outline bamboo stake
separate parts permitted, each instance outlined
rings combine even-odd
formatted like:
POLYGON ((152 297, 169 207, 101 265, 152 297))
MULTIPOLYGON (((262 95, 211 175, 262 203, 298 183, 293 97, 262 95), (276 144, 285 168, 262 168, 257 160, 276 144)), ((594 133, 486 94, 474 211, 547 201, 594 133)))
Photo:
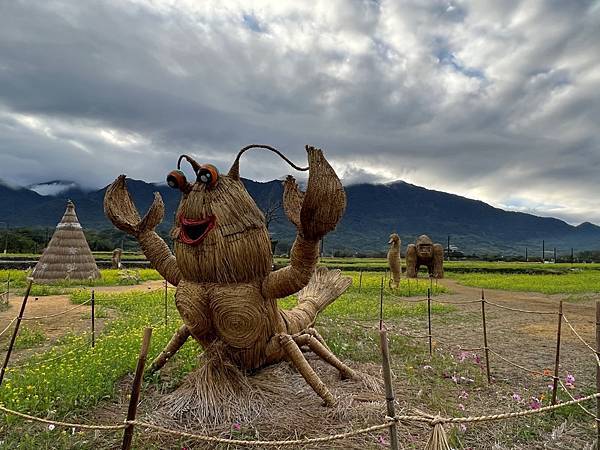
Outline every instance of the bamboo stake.
POLYGON ((483 288, 481 294, 481 302, 482 320, 483 330, 484 346, 486 366, 486 372, 489 385, 491 382, 490 366, 489 361, 489 353, 487 335, 486 317, 485 312, 485 298, 483 288))
POLYGON ((93 349, 95 346, 95 292, 92 288, 91 295, 91 326, 92 338, 91 343, 93 349))
MULTIPOLYGON (((152 332, 152 328, 144 328, 143 338, 132 387, 130 401, 127 416, 127 420, 130 421, 135 420, 140 393, 143 374, 150 343, 152 332)), ((134 428, 134 424, 128 424, 124 432, 122 447, 122 450, 130 450, 131 448, 133 438, 134 428)))
POLYGON ((362 290, 362 282, 363 272, 361 269, 359 277, 359 292, 363 291, 362 290))
POLYGON ((167 314, 168 310, 168 283, 166 279, 165 280, 164 299, 164 315, 165 327, 167 327, 168 323, 168 318, 167 314))
POLYGON ((382 276, 381 280, 380 291, 380 315, 379 313, 380 321, 379 319, 380 325, 380 330, 383 324, 383 302, 384 284, 384 280, 382 276))
POLYGON ((428 321, 428 331, 429 351, 430 357, 432 357, 432 333, 431 312, 431 291, 428 287, 427 292, 427 299, 428 321))
POLYGON ((553 381, 552 401, 552 405, 556 404, 559 376, 560 347, 561 343, 561 329, 563 314, 563 304, 562 299, 559 303, 558 323, 557 330, 556 346, 555 363, 553 381))
MULTIPOLYGON (((380 341, 382 356, 382 365, 386 397, 387 415, 390 417, 395 417, 395 399, 390 367, 389 350, 387 332, 381 321, 380 328, 380 341)), ((399 446, 397 432, 396 422, 390 423, 390 448, 393 450, 398 450, 399 446)))
MULTIPOLYGON (((596 353, 599 358, 600 356, 600 301, 596 301, 596 353)), ((600 416, 600 397, 596 398, 597 404, 596 422, 597 434, 597 440, 596 447, 600 446, 600 424, 599 420, 600 416)), ((600 392, 600 365, 596 364, 596 381, 597 385, 596 392, 600 392)))
POLYGON ((3 365, 0 371, 0 387, 2 384, 3 380, 10 358, 19 329, 32 285, 34 279, 29 279, 29 282, 22 303, 20 310, 11 339, 3 365))

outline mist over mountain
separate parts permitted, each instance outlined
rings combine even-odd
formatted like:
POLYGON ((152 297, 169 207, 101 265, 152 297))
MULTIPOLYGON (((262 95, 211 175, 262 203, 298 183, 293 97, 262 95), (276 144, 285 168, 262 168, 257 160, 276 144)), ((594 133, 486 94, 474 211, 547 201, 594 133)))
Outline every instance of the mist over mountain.
MULTIPOLYGON (((499 209, 482 202, 397 181, 386 184, 354 184, 346 187, 348 202, 347 210, 337 229, 325 237, 325 253, 330 254, 336 251, 367 254, 386 250, 389 233, 396 232, 401 236, 403 249, 421 234, 428 234, 433 240, 446 246, 449 235, 452 244, 465 254, 484 254, 523 255, 527 246, 531 257, 541 257, 541 240, 545 240, 546 250, 556 247, 559 254, 568 254, 573 247, 575 251, 600 249, 600 227, 588 222, 573 226, 561 220, 499 209)), ((11 227, 54 227, 63 215, 67 198, 73 200, 81 223, 85 228, 101 230, 113 227, 103 214, 103 199, 106 188, 87 192, 71 181, 54 180, 25 188, 6 185, 0 182, 0 221, 8 221, 11 227)), ((171 226, 181 194, 165 185, 127 179, 128 190, 142 215, 150 205, 155 191, 160 192, 165 204, 165 219, 158 227, 167 231, 171 226)), ((244 180, 246 187, 261 209, 272 208, 281 202, 283 191, 282 181, 259 182, 244 180)), ((270 226, 273 238, 279 241, 278 252, 285 252, 294 239, 295 229, 286 218, 283 209, 278 209, 270 226)))

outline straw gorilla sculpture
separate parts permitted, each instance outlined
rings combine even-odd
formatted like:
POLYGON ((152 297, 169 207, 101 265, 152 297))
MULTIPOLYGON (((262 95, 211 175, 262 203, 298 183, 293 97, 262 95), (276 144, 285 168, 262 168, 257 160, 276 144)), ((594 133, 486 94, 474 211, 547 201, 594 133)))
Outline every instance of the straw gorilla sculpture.
POLYGON ((417 238, 416 243, 408 245, 406 256, 407 277, 412 278, 416 278, 421 265, 425 265, 428 269, 429 276, 436 278, 443 278, 443 259, 444 251, 441 244, 433 244, 432 240, 426 235, 422 235, 417 238))
POLYGON ((179 158, 178 169, 183 158, 190 163, 196 175, 194 182, 190 184, 180 170, 172 171, 167 179, 170 186, 183 192, 171 234, 175 243, 175 257, 154 229, 163 219, 164 205, 158 192, 146 216, 141 219, 126 188, 124 175, 119 176, 107 190, 104 202, 105 213, 116 227, 136 237, 147 258, 167 281, 176 286, 176 305, 184 323, 151 366, 152 371, 160 369, 191 335, 205 350, 206 359, 216 353, 221 365, 233 365, 243 371, 251 371, 288 358, 327 406, 334 403, 334 397, 307 362, 299 348, 305 346, 338 370, 343 378, 357 378, 356 373, 333 354, 313 326, 317 315, 349 287, 352 280, 339 272, 317 267, 320 239, 335 227, 342 215, 346 205, 345 193, 339 179, 319 149, 307 147, 309 167, 300 169, 273 147, 253 145, 241 149, 227 175, 219 174, 214 166, 198 163, 185 154, 179 158), (239 174, 239 157, 250 148, 261 148, 273 151, 297 170, 310 170, 306 193, 300 191, 294 178, 290 176, 285 180, 283 202, 286 215, 297 228, 297 235, 290 256, 290 265, 276 271, 271 269, 272 255, 271 246, 263 215, 244 187, 239 174), (278 308, 276 300, 298 292, 298 306, 286 312, 278 308))
POLYGON ((388 244, 390 244, 390 247, 388 251, 387 257, 391 275, 390 277, 389 284, 390 288, 397 289, 399 285, 401 277, 401 267, 400 254, 401 240, 398 234, 394 233, 390 235, 388 244))

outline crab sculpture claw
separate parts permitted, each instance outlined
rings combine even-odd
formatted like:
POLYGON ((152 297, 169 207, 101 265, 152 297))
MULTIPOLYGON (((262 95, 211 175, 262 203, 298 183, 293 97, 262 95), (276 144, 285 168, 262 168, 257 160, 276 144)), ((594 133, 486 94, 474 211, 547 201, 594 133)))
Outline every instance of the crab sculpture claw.
POLYGON ((104 200, 104 210, 106 215, 117 228, 133 236, 138 237, 146 232, 153 231, 156 226, 161 222, 164 216, 164 203, 159 193, 155 192, 153 203, 145 216, 141 218, 135 206, 127 189, 125 181, 125 175, 120 175, 107 189, 104 200))
POLYGON ((340 180, 333 169, 324 157, 321 149, 307 146, 306 150, 308 154, 309 170, 309 177, 306 192, 301 192, 293 176, 288 176, 284 184, 284 190, 283 203, 286 214, 289 219, 298 229, 300 235, 307 240, 319 240, 326 234, 334 229, 342 216, 346 206, 346 196, 340 180))

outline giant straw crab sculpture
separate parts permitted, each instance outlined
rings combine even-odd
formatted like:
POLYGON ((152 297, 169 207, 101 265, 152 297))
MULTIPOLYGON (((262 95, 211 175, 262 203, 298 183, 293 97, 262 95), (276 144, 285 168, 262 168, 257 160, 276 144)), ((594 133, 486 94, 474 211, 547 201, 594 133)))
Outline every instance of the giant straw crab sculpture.
POLYGON ((184 324, 175 334, 161 354, 154 361, 150 370, 159 370, 191 336, 200 343, 206 353, 219 352, 219 358, 243 371, 253 371, 283 360, 289 360, 327 406, 334 403, 334 397, 306 360, 300 348, 306 347, 338 370, 343 378, 356 378, 357 374, 334 355, 313 326, 317 315, 349 287, 351 280, 339 272, 317 267, 320 238, 335 228, 345 209, 346 199, 341 182, 319 148, 307 147, 308 168, 297 167, 276 149, 261 145, 253 145, 241 149, 227 174, 220 174, 213 165, 197 163, 191 156, 181 155, 176 169, 166 179, 170 186, 181 191, 181 198, 172 232, 175 256, 154 230, 164 217, 164 203, 157 192, 150 209, 142 219, 138 213, 126 188, 124 175, 119 176, 108 189, 104 201, 105 213, 115 226, 135 237, 149 261, 168 282, 177 287, 175 301, 184 324), (306 192, 301 192, 293 176, 288 176, 284 184, 283 204, 287 216, 298 230, 290 256, 290 265, 273 272, 271 246, 263 215, 243 185, 239 172, 240 155, 252 148, 261 148, 274 152, 296 169, 310 171, 306 192), (298 293, 298 306, 288 311, 278 308, 277 299, 298 293), (190 163, 196 178, 189 183, 180 167, 183 159, 190 163))

